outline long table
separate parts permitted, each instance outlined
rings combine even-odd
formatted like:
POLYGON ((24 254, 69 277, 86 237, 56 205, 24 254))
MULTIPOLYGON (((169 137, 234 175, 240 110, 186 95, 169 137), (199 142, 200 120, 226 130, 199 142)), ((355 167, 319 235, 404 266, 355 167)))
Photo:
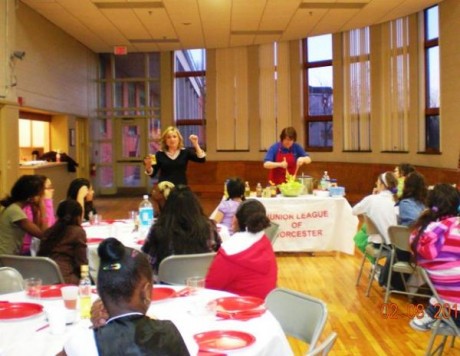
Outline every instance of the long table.
POLYGON ((354 245, 353 238, 358 228, 358 218, 352 214, 352 208, 346 199, 342 197, 319 197, 311 195, 302 195, 298 197, 288 197, 278 196, 274 198, 257 198, 265 207, 270 220, 280 225, 274 247, 275 251, 284 251, 288 252, 297 251, 338 251, 350 254, 354 253, 354 245))

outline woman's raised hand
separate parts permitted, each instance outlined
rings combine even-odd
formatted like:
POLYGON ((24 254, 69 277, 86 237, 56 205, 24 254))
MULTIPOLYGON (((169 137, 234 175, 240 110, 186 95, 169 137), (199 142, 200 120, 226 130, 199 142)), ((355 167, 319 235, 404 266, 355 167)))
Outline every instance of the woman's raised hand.
POLYGON ((198 144, 198 136, 193 134, 192 133, 189 137, 189 139, 194 146, 198 144))

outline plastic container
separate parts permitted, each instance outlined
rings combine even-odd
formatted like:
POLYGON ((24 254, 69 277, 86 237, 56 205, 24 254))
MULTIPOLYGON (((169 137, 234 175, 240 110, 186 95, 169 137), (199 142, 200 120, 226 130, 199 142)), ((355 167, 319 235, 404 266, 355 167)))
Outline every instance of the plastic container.
POLYGON ((140 238, 145 239, 153 222, 154 216, 154 211, 152 203, 148 200, 148 195, 143 195, 143 199, 139 205, 139 224, 140 238))
POLYGON ((89 277, 89 265, 81 265, 81 278, 79 284, 79 301, 80 315, 81 319, 89 319, 91 315, 91 303, 92 305, 91 296, 91 281, 89 277))

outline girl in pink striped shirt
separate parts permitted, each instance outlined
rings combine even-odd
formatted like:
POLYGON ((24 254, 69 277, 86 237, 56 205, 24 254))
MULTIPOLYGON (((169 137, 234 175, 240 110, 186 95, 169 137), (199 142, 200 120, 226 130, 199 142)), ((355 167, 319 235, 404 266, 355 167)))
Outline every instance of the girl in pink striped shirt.
MULTIPOLYGON (((433 284, 441 299, 450 306, 451 313, 457 325, 460 326, 460 219, 459 215, 460 203, 460 195, 456 188, 448 184, 438 184, 429 192, 427 201, 428 209, 423 212, 415 224, 415 228, 411 236, 411 243, 418 265, 424 268, 428 273, 433 284)), ((417 330, 425 331, 430 329, 436 320, 435 315, 446 311, 438 310, 440 306, 434 306, 438 302, 432 298, 422 318, 416 317, 411 321, 410 325, 417 330)), ((443 309, 447 308, 445 303, 443 309)))

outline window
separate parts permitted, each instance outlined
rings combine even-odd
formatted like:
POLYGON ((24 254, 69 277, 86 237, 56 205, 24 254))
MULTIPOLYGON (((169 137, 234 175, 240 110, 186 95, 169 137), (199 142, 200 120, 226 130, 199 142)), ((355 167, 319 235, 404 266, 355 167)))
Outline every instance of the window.
POLYGON ((205 72, 206 68, 206 51, 203 49, 176 51, 174 55, 174 65, 175 79, 174 83, 175 99, 175 123, 184 138, 184 144, 190 145, 190 141, 187 138, 192 134, 198 135, 200 146, 205 147, 205 114, 206 80, 205 72))
POLYGON ((353 30, 343 33, 344 97, 344 151, 367 151, 371 150, 370 133, 371 105, 370 64, 370 48, 369 27, 353 30))
POLYGON ((332 55, 332 35, 328 34, 307 38, 304 42, 304 53, 306 57, 304 64, 304 97, 304 112, 306 123, 306 148, 311 151, 332 151, 333 137, 333 78, 332 55))
POLYGON ((382 137, 382 150, 386 152, 408 152, 408 126, 410 110, 410 78, 409 74, 410 66, 409 17, 404 17, 385 23, 382 29, 382 51, 383 55, 381 87, 382 93, 382 118, 380 126, 380 130, 382 137))
POLYGON ((425 147, 425 151, 431 153, 436 153, 440 152, 440 82, 439 76, 440 72, 439 61, 439 22, 438 6, 434 6, 424 11, 424 37, 425 59, 425 147))

